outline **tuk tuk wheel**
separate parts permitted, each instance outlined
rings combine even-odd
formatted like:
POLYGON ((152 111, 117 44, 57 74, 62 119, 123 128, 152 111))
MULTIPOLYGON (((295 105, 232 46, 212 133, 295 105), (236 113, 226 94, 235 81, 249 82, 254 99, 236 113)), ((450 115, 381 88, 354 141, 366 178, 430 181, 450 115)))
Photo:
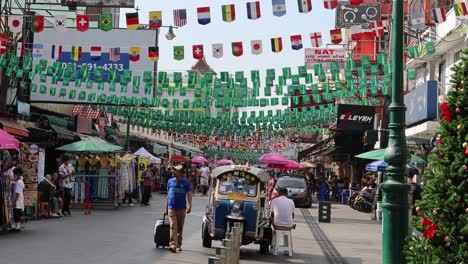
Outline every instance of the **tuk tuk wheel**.
POLYGON ((208 226, 206 224, 202 224, 202 243, 203 247, 207 248, 211 248, 212 244, 212 239, 208 229, 208 226))

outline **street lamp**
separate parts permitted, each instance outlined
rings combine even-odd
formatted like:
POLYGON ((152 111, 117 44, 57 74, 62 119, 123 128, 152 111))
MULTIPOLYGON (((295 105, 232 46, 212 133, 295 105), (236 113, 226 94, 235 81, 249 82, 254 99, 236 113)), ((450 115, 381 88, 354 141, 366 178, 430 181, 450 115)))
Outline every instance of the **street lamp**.
POLYGON ((409 197, 410 185, 405 182, 405 165, 408 161, 409 157, 409 153, 406 145, 405 130, 405 114, 406 108, 404 104, 403 87, 403 76, 404 50, 403 46, 404 34, 404 17, 403 0, 394 0, 393 5, 392 48, 392 74, 391 103, 389 107, 389 144, 385 152, 384 160, 390 165, 386 169, 387 180, 381 186, 383 194, 383 199, 382 206, 383 210, 382 261, 383 264, 398 264, 406 262, 403 251, 404 245, 409 232, 410 212, 409 197))
POLYGON ((176 36, 173 31, 173 27, 171 26, 169 26, 169 28, 168 32, 165 36, 167 40, 173 40, 176 36))

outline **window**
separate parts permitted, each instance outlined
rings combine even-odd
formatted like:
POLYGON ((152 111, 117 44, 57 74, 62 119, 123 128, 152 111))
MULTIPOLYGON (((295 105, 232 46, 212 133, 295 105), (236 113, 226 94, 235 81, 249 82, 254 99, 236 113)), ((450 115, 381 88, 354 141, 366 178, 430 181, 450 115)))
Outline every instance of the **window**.
POLYGON ((458 50, 460 51, 457 51, 454 55, 453 60, 455 65, 461 58, 462 50, 458 50))

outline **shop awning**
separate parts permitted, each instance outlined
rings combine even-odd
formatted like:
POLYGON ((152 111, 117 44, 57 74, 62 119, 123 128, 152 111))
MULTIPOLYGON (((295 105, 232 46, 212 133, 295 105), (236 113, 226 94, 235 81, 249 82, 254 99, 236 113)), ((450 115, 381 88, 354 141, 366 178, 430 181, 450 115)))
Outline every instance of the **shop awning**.
POLYGON ((50 126, 55 133, 57 133, 57 136, 61 138, 69 140, 73 140, 77 139, 77 136, 71 131, 64 127, 52 124, 50 124, 50 126))
POLYGON ((329 148, 328 144, 333 143, 333 137, 331 137, 329 138, 324 140, 316 144, 309 148, 299 152, 298 155, 298 159, 301 160, 308 157, 314 156, 318 153, 324 152, 322 151, 324 150, 328 150, 329 148))
POLYGON ((19 124, 17 120, 0 117, 0 122, 2 125, 4 130, 9 133, 16 136, 25 137, 29 137, 29 132, 26 128, 19 124))
POLYGON ((114 145, 113 145, 102 140, 101 141, 93 140, 83 140, 63 146, 56 149, 59 150, 71 152, 112 152, 122 150, 122 147, 114 145))

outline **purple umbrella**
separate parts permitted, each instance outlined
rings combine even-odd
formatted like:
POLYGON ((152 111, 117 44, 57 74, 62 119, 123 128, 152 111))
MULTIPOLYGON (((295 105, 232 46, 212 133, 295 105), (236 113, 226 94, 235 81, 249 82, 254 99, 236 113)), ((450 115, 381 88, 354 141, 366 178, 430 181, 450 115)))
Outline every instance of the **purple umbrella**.
POLYGON ((191 163, 207 163, 208 161, 207 159, 201 156, 195 156, 197 157, 193 157, 191 161, 193 162, 191 163))
POLYGON ((289 163, 289 160, 280 154, 276 153, 269 153, 264 155, 258 160, 262 163, 274 164, 279 165, 285 165, 289 163))
POLYGON ((218 159, 217 164, 222 166, 225 165, 229 165, 233 164, 233 161, 231 160, 222 159, 224 160, 219 160, 218 159))

